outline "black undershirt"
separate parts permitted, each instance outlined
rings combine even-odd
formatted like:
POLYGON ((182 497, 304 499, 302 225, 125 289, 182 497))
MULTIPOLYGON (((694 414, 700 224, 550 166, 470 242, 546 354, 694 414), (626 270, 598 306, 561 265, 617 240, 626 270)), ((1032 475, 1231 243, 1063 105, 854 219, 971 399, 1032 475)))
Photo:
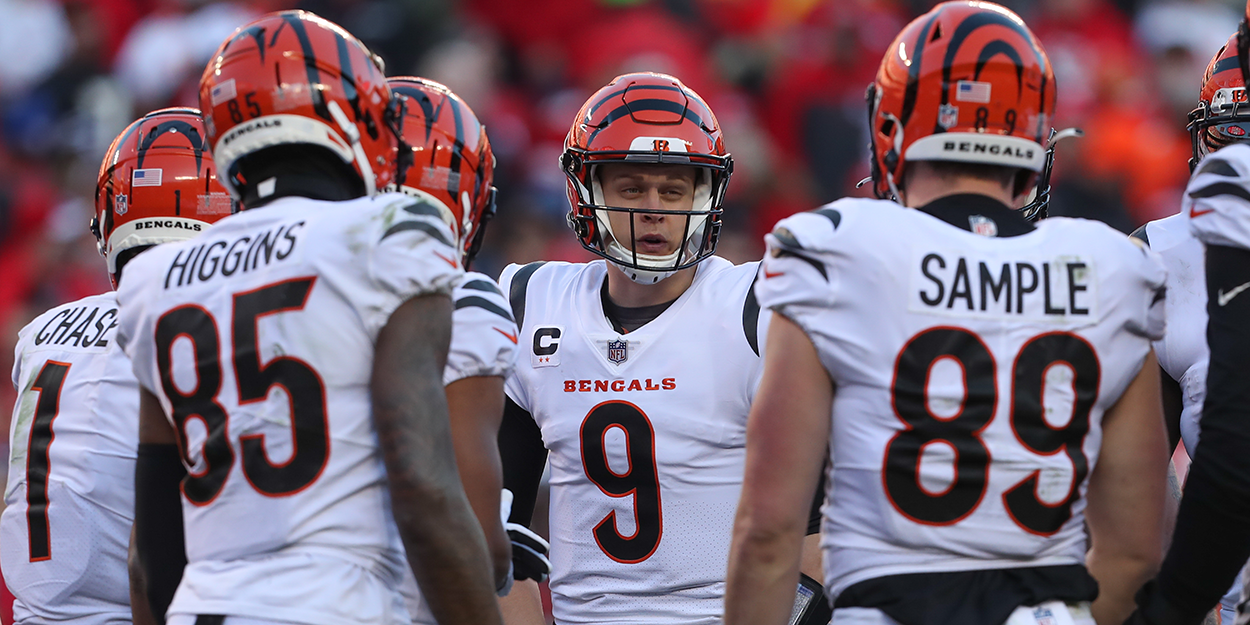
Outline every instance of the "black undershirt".
POLYGON ((620 306, 611 301, 608 291, 608 282, 606 278, 600 291, 602 304, 606 318, 611 324, 616 332, 624 334, 634 331, 655 319, 672 305, 677 299, 658 304, 638 307, 628 307, 620 306))
POLYGON ((980 218, 993 223, 996 237, 1012 237, 1029 233, 1035 229, 1033 225, 1025 219, 1020 212, 993 198, 980 194, 965 193, 941 197, 917 209, 963 230, 972 231, 972 223, 980 218))

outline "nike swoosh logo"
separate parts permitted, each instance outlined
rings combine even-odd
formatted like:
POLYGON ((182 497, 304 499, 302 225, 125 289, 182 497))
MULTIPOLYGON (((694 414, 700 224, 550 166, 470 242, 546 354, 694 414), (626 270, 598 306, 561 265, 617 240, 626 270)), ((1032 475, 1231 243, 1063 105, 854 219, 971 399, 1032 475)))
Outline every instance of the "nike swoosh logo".
POLYGON ((1250 282, 1247 282, 1234 288, 1226 293, 1222 289, 1217 292, 1218 305, 1222 307, 1242 292, 1250 288, 1250 282))
POLYGON ((785 272, 781 271, 775 272, 770 272, 766 268, 763 275, 766 279, 784 275, 785 272))
POLYGON ((453 267, 457 267, 458 265, 456 261, 448 258, 442 255, 437 252, 432 252, 433 254, 453 267))
POLYGON ((510 334, 496 327, 492 328, 507 338, 514 344, 517 344, 518 340, 516 334, 510 334))
POLYGON ((1210 209, 1198 210, 1193 206, 1191 206, 1190 215, 1191 219, 1200 216, 1210 213, 1214 212, 1214 209, 1210 209))

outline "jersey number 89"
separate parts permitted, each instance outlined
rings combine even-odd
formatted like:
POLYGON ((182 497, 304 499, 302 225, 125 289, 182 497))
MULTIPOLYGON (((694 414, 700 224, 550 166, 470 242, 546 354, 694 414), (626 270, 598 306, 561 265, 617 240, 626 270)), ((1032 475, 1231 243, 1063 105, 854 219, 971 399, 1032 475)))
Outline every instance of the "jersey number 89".
MULTIPOLYGON (((989 350, 976 334, 962 328, 938 327, 921 332, 909 341, 897 358, 891 395, 895 413, 907 426, 886 444, 883 477, 885 492, 897 510, 915 522, 932 525, 951 525, 968 516, 981 502, 987 485, 991 454, 979 435, 993 419, 997 404, 996 363, 989 350), (949 417, 935 416, 928 407, 928 375, 934 363, 947 357, 959 363, 966 395, 957 413, 949 417), (956 460, 954 475, 947 489, 936 494, 920 486, 919 461, 925 446, 938 440, 954 447, 956 460)), ((1026 341, 1013 362, 1010 423, 1017 440, 1032 453, 1048 456, 1063 451, 1075 470, 1067 497, 1056 503, 1044 502, 1036 495, 1040 470, 1004 492, 1003 503, 1014 522, 1028 533, 1045 536, 1055 534, 1071 517, 1071 506, 1079 497, 1079 489, 1090 469, 1082 448, 1100 383, 1100 366, 1096 353, 1087 341, 1066 331, 1038 335, 1026 341), (1062 427, 1054 427, 1045 420, 1042 396, 1048 368, 1062 363, 1071 369, 1074 399, 1070 421, 1062 427)))

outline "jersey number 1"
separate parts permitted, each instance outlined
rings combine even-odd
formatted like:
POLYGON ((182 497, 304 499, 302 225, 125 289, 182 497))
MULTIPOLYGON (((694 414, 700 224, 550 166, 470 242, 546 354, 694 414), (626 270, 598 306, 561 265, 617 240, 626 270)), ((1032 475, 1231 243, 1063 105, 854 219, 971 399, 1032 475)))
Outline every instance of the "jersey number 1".
POLYGON ((71 364, 54 361, 47 361, 36 377, 31 389, 39 392, 33 421, 30 429, 27 450, 27 515, 29 546, 29 561, 34 562, 51 559, 50 528, 48 516, 48 482, 50 466, 49 450, 55 435, 52 427, 59 410, 60 393, 71 364))
POLYGON ((619 562, 630 564, 646 561, 655 551, 662 536, 662 512, 655 449, 655 433, 649 419, 637 406, 625 401, 611 400, 595 406, 583 421, 580 433, 583 466, 587 476, 604 494, 614 498, 633 497, 635 530, 631 536, 623 536, 618 529, 616 511, 610 513, 593 528, 594 539, 606 555, 619 562), (622 429, 626 438, 628 469, 622 473, 615 472, 607 461, 606 434, 612 428, 622 429))

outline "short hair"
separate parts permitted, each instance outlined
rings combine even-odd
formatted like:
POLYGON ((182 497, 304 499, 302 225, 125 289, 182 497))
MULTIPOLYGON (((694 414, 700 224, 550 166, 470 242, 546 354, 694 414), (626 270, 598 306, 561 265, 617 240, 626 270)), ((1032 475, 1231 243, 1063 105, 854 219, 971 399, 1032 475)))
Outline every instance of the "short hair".
POLYGON ((939 177, 945 180, 956 178, 972 178, 984 181, 996 183, 1006 188, 1011 188, 1015 183, 1017 175, 1021 172, 1020 168, 997 165, 951 161, 932 161, 914 161, 910 164, 925 163, 939 177))

